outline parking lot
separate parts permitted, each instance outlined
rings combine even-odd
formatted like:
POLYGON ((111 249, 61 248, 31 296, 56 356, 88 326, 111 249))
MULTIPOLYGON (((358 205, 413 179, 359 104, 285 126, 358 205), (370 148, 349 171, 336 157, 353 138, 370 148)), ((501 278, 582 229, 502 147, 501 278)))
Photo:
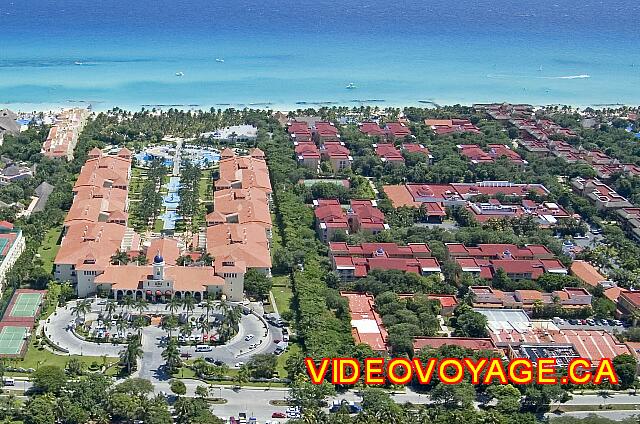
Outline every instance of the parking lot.
POLYGON ((562 320, 554 319, 554 323, 561 329, 586 330, 586 329, 601 330, 613 333, 614 332, 620 332, 624 331, 626 327, 621 321, 615 320, 578 319, 562 320))

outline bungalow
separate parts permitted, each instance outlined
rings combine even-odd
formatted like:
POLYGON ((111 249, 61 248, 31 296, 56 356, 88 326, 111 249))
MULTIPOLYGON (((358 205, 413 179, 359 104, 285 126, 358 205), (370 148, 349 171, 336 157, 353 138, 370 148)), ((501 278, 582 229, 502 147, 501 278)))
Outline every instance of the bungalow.
POLYGON ((334 171, 340 171, 351 167, 351 163, 353 162, 353 158, 350 154, 350 152, 343 142, 331 141, 327 141, 322 144, 320 148, 321 158, 330 162, 331 166, 334 171))
POLYGON ((313 201, 314 207, 314 213, 316 220, 316 229, 321 240, 326 243, 332 241, 336 232, 341 231, 348 233, 350 228, 348 219, 343 209, 338 200, 334 199, 321 199, 313 201))
POLYGON ((404 158, 399 150, 392 144, 384 143, 386 144, 373 144, 372 147, 374 147, 376 155, 380 158, 382 162, 386 163, 395 164, 404 164, 404 158))
POLYGON ((386 134, 384 130, 375 122, 364 122, 359 125, 360 132, 370 137, 377 137, 382 140, 386 138, 386 134))
POLYGON ((377 208, 377 204, 376 201, 368 200, 351 200, 351 204, 347 214, 348 218, 350 233, 361 232, 375 235, 384 230, 388 230, 390 228, 388 224, 385 223, 385 217, 383 212, 377 208))
POLYGON ((317 171, 320 165, 321 157, 320 152, 314 142, 299 142, 294 142, 296 158, 299 164, 308 168, 312 170, 317 171))
POLYGON ((398 139, 403 139, 412 136, 411 131, 405 123, 399 122, 390 122, 385 125, 385 131, 387 138, 391 141, 398 139))
POLYGON ((313 137, 316 142, 320 144, 326 142, 339 142, 340 138, 339 131, 333 123, 320 121, 321 122, 315 122, 313 130, 313 137))
POLYGON ((442 135, 454 133, 465 133, 480 134, 481 132, 479 128, 466 119, 425 119, 425 125, 429 127, 434 131, 436 135, 442 135))

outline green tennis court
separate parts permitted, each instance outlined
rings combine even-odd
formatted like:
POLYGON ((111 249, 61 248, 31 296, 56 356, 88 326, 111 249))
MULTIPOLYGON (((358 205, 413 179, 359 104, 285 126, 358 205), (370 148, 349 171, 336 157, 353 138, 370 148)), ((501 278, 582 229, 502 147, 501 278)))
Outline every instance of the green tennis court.
POLYGON ((41 303, 42 297, 42 293, 19 293, 13 306, 11 309, 10 314, 11 317, 34 317, 41 303))
POLYGON ((5 238, 0 238, 0 255, 1 257, 2 253, 9 242, 9 240, 5 238))
POLYGON ((27 328, 23 327, 19 327, 5 326, 0 333, 0 354, 5 355, 16 355, 20 354, 24 343, 25 343, 25 336, 27 332, 27 328))

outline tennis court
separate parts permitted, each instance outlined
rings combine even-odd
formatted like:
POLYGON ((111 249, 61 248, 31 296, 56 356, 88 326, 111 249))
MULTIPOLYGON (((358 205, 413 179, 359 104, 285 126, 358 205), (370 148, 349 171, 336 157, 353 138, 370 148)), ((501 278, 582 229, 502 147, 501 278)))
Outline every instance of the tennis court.
POLYGON ((37 311, 41 303, 42 299, 42 293, 17 293, 15 301, 10 311, 9 316, 18 318, 29 317, 35 317, 37 311))
POLYGON ((19 355, 23 348, 25 341, 25 337, 28 329, 24 327, 4 326, 0 333, 0 355, 19 355))
POLYGON ((4 254, 3 253, 6 247, 10 240, 7 238, 0 238, 0 256, 4 254))

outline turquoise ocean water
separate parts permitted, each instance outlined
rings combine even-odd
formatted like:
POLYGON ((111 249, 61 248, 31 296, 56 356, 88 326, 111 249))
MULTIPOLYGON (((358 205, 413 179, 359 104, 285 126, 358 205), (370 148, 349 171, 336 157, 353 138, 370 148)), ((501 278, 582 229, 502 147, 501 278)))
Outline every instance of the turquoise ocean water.
POLYGON ((440 104, 500 101, 588 105, 640 103, 639 2, 626 0, 540 0, 532 3, 507 0, 418 1, 254 0, 221 1, 113 0, 85 1, 69 0, 0 0, 0 105, 22 110, 41 110, 59 106, 91 103, 96 110, 116 106, 137 109, 144 105, 176 105, 180 107, 266 106, 284 109, 322 104, 357 104, 401 105, 432 101, 440 104), (344 88, 352 82, 357 89, 344 88))

